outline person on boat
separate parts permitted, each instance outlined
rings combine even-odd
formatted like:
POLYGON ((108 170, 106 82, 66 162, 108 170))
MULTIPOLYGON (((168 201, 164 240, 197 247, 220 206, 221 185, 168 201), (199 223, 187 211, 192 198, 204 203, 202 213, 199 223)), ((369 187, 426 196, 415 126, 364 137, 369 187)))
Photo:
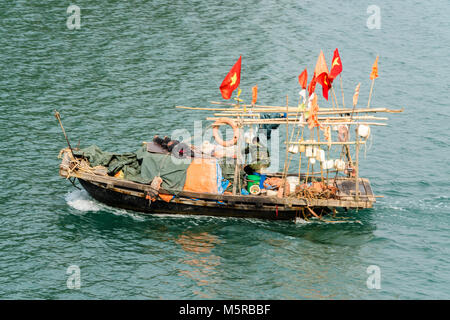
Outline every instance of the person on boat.
POLYGON ((193 157, 196 155, 195 154, 191 147, 185 143, 181 142, 177 140, 173 140, 166 136, 162 138, 157 135, 155 135, 153 139, 153 142, 158 145, 163 149, 171 153, 176 157, 179 158, 193 157))
MULTIPOLYGON (((280 124, 261 124, 260 123, 259 128, 266 131, 267 140, 270 140, 271 138, 271 131, 276 129, 278 128, 280 124)), ((261 113, 261 119, 267 119, 282 118, 286 118, 287 114, 285 113, 274 114, 268 113, 261 113)))
POLYGON ((244 171, 248 174, 252 174, 255 172, 261 173, 261 171, 270 166, 270 155, 267 147, 263 145, 260 141, 259 137, 254 137, 250 144, 245 148, 244 153, 246 154, 250 154, 252 159, 250 164, 244 167, 244 171))

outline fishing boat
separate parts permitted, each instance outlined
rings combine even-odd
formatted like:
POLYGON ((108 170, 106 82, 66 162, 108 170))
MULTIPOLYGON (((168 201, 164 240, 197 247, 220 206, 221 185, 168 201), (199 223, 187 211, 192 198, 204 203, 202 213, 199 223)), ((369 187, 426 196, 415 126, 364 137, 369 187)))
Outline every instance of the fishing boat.
MULTIPOLYGON (((346 178, 338 178, 334 182, 337 188, 337 198, 331 199, 297 198, 257 195, 237 195, 204 193, 184 191, 180 192, 169 202, 158 199, 152 201, 149 197, 156 196, 156 191, 150 185, 133 182, 97 173, 93 170, 89 172, 80 168, 83 158, 72 157, 69 149, 62 149, 62 158, 59 174, 66 179, 76 178, 87 192, 95 199, 110 206, 147 213, 189 214, 215 216, 289 220, 314 216, 318 218, 327 213, 333 212, 335 208, 356 209, 371 208, 375 200, 369 181, 363 178, 359 178, 359 199, 355 199, 354 190, 355 180, 346 178)), ((157 192, 170 195, 170 192, 161 188, 157 192)), ((267 177, 281 177, 283 173, 276 173, 267 177)), ((305 179, 305 175, 300 178, 305 179)), ((296 176, 292 174, 287 176, 296 176)))
MULTIPOLYGON (((59 174, 74 184, 76 178, 91 197, 110 206, 152 214, 198 215, 281 220, 306 219, 323 219, 326 214, 336 215, 339 211, 352 209, 356 211, 373 207, 378 196, 374 194, 368 179, 361 177, 359 170, 359 151, 370 135, 370 127, 386 125, 387 118, 375 117, 374 113, 399 113, 404 109, 369 108, 370 99, 367 107, 357 108, 358 85, 354 96, 352 108, 339 107, 335 97, 332 108, 319 108, 316 94, 312 92, 306 97, 306 83, 302 83, 298 106, 290 106, 286 96, 286 106, 256 105, 257 87, 252 88, 252 104, 244 104, 239 90, 234 103, 212 101, 210 107, 197 107, 175 106, 179 109, 197 110, 214 113, 212 117, 206 117, 214 131, 215 147, 232 148, 231 154, 206 151, 204 143, 200 146, 177 141, 175 145, 183 148, 169 148, 171 141, 164 145, 157 139, 145 143, 137 152, 124 155, 105 153, 95 146, 84 149, 72 148, 62 125, 59 113, 55 112, 67 141, 69 147, 61 150, 59 174), (260 146, 257 129, 269 125, 286 125, 286 135, 283 146, 285 155, 283 172, 266 172, 267 166, 250 166, 242 150, 253 144, 260 146), (233 133, 231 140, 223 141, 218 131, 228 125, 232 127, 233 133), (292 173, 291 160, 298 156, 296 173, 292 173), (228 166, 222 165, 224 159, 228 160, 228 166), (185 162, 179 164, 180 156, 185 162), (321 169, 315 172, 314 165, 321 169)), ((225 79, 221 87, 223 97, 227 99, 236 87, 236 64, 225 79), (232 80, 230 89, 226 87, 230 73, 232 80)))

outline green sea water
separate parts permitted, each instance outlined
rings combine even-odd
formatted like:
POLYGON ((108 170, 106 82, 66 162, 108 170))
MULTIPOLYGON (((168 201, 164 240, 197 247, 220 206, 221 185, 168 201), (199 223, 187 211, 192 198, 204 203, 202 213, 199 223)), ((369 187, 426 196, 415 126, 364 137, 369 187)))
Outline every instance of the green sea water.
POLYGON ((450 275, 449 230, 450 200, 448 78, 450 32, 449 1, 280 1, 126 1, 73 1, 81 10, 81 27, 70 31, 67 26, 69 2, 16 0, 0 2, 0 299, 449 299, 450 275), (176 128, 193 128, 193 122, 213 113, 174 109, 174 105, 207 106, 211 100, 221 100, 219 85, 237 58, 243 55, 241 84, 244 98, 248 100, 253 85, 258 84, 260 104, 284 105, 286 97, 299 97, 297 77, 306 66, 311 76, 319 51, 323 50, 329 64, 336 46, 342 57, 345 98, 349 106, 355 85, 361 81, 360 102, 365 105, 370 87, 369 75, 374 58, 379 55, 379 77, 375 83, 372 107, 405 108, 402 114, 388 114, 388 127, 372 127, 371 145, 361 156, 361 175, 370 179, 374 192, 381 195, 373 209, 339 214, 344 223, 332 224, 315 221, 307 223, 265 221, 250 219, 174 216, 169 215, 147 216, 102 205, 58 176, 58 151, 67 145, 52 111, 58 109, 72 144, 84 147, 95 144, 108 151, 121 152, 133 151, 155 134, 169 134, 176 128), (67 269, 71 265, 79 266, 81 283, 80 289, 69 289, 67 269), (372 265, 380 267, 381 288, 369 289, 367 268, 372 265), (379 28, 372 28, 368 11, 370 5, 379 6, 381 18, 379 28))

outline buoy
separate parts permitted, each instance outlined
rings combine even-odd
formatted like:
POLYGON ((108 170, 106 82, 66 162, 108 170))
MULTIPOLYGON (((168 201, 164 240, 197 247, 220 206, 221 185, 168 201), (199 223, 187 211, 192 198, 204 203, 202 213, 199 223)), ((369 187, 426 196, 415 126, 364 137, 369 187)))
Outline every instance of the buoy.
POLYGON ((359 125, 357 129, 358 135, 364 138, 365 138, 369 137, 370 133, 370 127, 366 125, 359 125))
POLYGON ((232 119, 228 118, 220 118, 214 122, 212 126, 213 130, 213 135, 217 143, 225 147, 233 146, 233 145, 237 144, 238 139, 239 135, 239 130, 236 124, 232 119), (219 136, 219 125, 221 125, 222 124, 227 124, 232 127, 233 131, 233 138, 229 140, 225 141, 219 136))

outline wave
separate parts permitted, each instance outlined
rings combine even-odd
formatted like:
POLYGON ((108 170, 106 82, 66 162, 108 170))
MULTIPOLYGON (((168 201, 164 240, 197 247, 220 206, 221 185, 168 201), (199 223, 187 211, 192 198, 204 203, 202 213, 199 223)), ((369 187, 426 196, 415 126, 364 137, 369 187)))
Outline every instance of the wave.
POLYGON ((145 217, 136 213, 131 212, 124 209, 114 208, 101 203, 91 198, 88 193, 84 190, 75 190, 70 192, 66 195, 65 199, 68 205, 79 212, 83 213, 92 212, 104 211, 119 216, 127 216, 132 218, 138 221, 144 221, 145 217))

